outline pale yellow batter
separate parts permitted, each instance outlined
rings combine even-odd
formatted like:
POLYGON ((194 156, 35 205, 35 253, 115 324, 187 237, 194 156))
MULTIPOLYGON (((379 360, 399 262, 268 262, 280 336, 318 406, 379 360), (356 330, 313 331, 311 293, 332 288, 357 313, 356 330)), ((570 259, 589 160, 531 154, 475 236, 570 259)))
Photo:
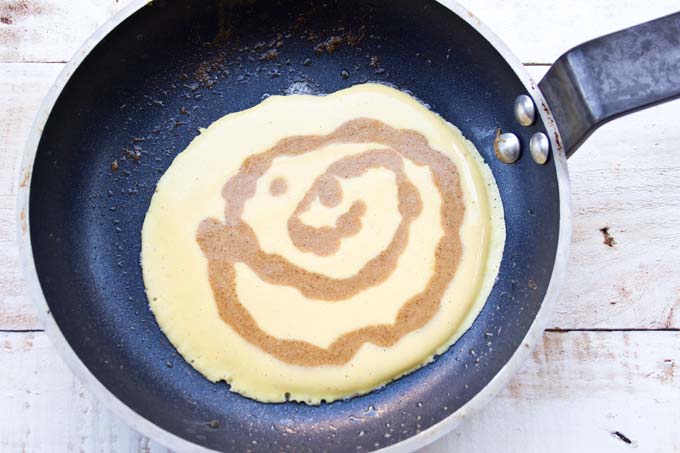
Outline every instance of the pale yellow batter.
POLYGON ((292 399, 313 404, 366 393, 425 364, 449 347, 470 325, 483 306, 497 274, 506 234, 499 193, 492 174, 472 144, 453 126, 401 91, 377 84, 363 84, 322 97, 301 95, 273 96, 249 110, 225 116, 205 130, 175 160, 159 182, 144 223, 142 234, 142 267, 149 302, 161 328, 185 359, 212 381, 226 380, 234 391, 266 403, 292 399), (408 300, 414 300, 435 280, 435 269, 445 232, 442 205, 444 198, 436 174, 447 176, 451 172, 464 214, 456 226, 459 258, 455 274, 447 283, 431 317, 415 330, 409 330, 409 317, 400 312, 408 300), (289 274, 276 277, 270 267, 255 265, 255 257, 264 256, 286 259, 288 268, 327 276, 329 292, 289 281, 289 274), (456 168, 447 173, 411 159, 411 144, 396 152, 390 141, 411 136, 422 139, 425 155, 446 155, 456 168), (316 235, 291 237, 293 224, 333 230, 350 211, 356 218, 346 232, 315 247, 316 235), (358 274, 391 245, 397 248, 395 268, 375 267, 375 283, 353 286, 358 274), (321 189, 302 210, 300 204, 321 175, 338 167, 323 201, 321 189), (257 166, 253 156, 264 156, 268 151, 272 156, 253 180, 250 193, 237 179, 257 166), (391 168, 369 163, 357 174, 348 175, 340 164, 357 162, 392 161, 391 168), (379 141, 361 141, 363 130, 369 138, 374 124, 384 125, 379 141), (399 197, 414 186, 418 195, 410 196, 409 221, 399 197), (372 340, 349 341, 356 330, 376 332, 372 340), (312 136, 330 138, 303 153, 312 136), (252 329, 243 327, 240 316, 228 317, 238 311, 250 318, 252 329), (233 280, 233 291, 220 289, 226 275, 233 280), (406 233, 401 250, 396 244, 401 231, 406 233), (256 242, 231 236, 237 230, 256 242), (294 140, 286 152, 282 139, 294 140), (331 141, 340 130, 348 133, 331 141), (328 200, 340 190, 340 199, 328 200))

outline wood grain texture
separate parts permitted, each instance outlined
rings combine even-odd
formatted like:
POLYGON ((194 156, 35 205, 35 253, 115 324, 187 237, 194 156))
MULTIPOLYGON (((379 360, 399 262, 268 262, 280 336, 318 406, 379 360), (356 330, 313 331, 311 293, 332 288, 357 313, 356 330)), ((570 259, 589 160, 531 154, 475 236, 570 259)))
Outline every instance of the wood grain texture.
POLYGON ((643 22, 676 12, 680 7, 677 0, 649 0, 642 2, 634 0, 515 0, 510 2, 506 0, 458 0, 499 36, 523 63, 541 64, 549 64, 555 61, 562 53, 575 46, 588 40, 643 22))
MULTIPOLYGON (((472 417, 450 435, 426 449, 427 453, 441 453, 455 451, 496 452, 570 452, 574 451, 625 452, 632 448, 646 452, 670 452, 680 450, 680 438, 677 434, 680 418, 677 404, 680 399, 680 332, 571 332, 545 334, 542 343, 508 386, 489 405, 483 412, 472 417), (632 441, 628 445, 613 433, 618 431, 632 441)), ((0 395, 4 407, 0 414, 0 451, 30 451, 166 452, 164 448, 136 433, 108 411, 82 387, 56 355, 44 333, 0 333, 0 369, 15 371, 0 374, 0 395)))
POLYGON ((81 44, 103 23, 130 2, 127 0, 0 0, 0 62, 63 62, 71 58, 81 44))
POLYGON ((22 150, 37 110, 52 83, 63 65, 51 64, 0 64, 0 104, 6 107, 5 121, 0 122, 0 329, 35 329, 40 327, 27 292, 19 262, 16 233, 17 219, 15 194, 18 182, 17 178, 22 150))
POLYGON ((425 451, 429 453, 472 451, 481 453, 568 452, 621 452, 636 451, 653 453, 680 452, 680 439, 677 428, 680 423, 678 404, 680 400, 680 332, 572 332, 544 334, 543 341, 513 380, 483 412, 467 421, 458 429, 425 451), (627 443, 617 432, 632 442, 627 443))
POLYGON ((12 371, 0 373, 0 399, 2 406, 0 413, 0 452, 6 452, 165 452, 165 449, 138 434, 114 416, 89 394, 75 378, 56 354, 45 334, 38 333, 0 333, 0 369, 12 371))
MULTIPOLYGON (((632 0, 568 0, 564 1, 516 0, 511 3, 504 0, 460 0, 461 4, 492 29, 513 51, 524 63, 551 63, 562 53, 571 47, 594 37, 674 12, 678 9, 677 0, 648 0, 643 3, 632 0)), ((84 40, 111 16, 125 7, 131 0, 1 0, 0 5, 0 62, 58 62, 70 59, 84 40)))
MULTIPOLYGON (((680 271, 680 193, 680 129, 677 122, 680 117, 680 100, 621 118, 604 126, 593 134, 569 161, 574 226, 571 252, 566 284, 552 317, 552 326, 564 329, 593 328, 614 329, 637 328, 647 329, 680 328, 680 278, 673 277, 680 271), (608 246, 603 233, 605 227, 613 242, 608 246)), ((529 67, 530 74, 539 81, 548 67, 529 67)))

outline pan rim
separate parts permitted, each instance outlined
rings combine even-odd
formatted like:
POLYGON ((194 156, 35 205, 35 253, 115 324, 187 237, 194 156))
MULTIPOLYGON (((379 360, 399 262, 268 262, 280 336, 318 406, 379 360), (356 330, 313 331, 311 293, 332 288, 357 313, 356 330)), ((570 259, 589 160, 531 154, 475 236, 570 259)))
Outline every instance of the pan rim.
MULTIPOLYGON (((43 130, 59 95, 79 66, 99 42, 121 23, 148 4, 149 0, 133 0, 130 4, 96 30, 85 42, 65 66, 53 84, 38 111, 24 149, 16 177, 17 197, 17 233, 20 261, 30 296, 47 335, 59 355, 78 379, 98 400, 135 430, 169 448, 180 451, 213 451, 189 441, 164 429, 140 415, 121 401, 93 375, 71 347, 51 314, 39 281, 33 256, 30 234, 30 221, 29 200, 33 165, 43 130)), ((381 449, 382 452, 400 452, 413 451, 429 444, 449 433, 472 414, 477 412, 491 400, 508 382, 534 349, 541 337, 565 279, 571 239, 571 227, 572 219, 568 170, 565 152, 560 145, 559 132, 548 105, 538 87, 521 63, 504 43, 470 11, 453 0, 435 0, 466 22, 488 41, 513 70, 537 105, 545 107, 538 110, 547 131, 552 147, 558 185, 560 208, 559 233, 552 275, 541 306, 520 346, 505 364, 484 388, 454 413, 424 431, 398 443, 381 449)))

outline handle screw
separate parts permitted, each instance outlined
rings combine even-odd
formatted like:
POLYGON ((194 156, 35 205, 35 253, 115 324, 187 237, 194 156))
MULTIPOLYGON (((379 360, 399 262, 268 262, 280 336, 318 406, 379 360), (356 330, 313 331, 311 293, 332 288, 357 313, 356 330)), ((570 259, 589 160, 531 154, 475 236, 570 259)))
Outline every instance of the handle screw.
POLYGON ((497 157, 502 162, 510 164, 516 162, 520 155, 521 149, 520 143, 518 137, 512 133, 505 133, 501 134, 499 129, 494 144, 494 150, 497 157))
POLYGON ((532 135, 530 139, 530 145, 529 143, 530 152, 535 162, 542 165, 546 163, 548 159, 550 147, 549 141, 546 135, 541 132, 539 132, 532 135))
POLYGON ((533 124, 535 120, 535 114, 536 116, 534 101, 527 95, 521 95, 516 98, 514 106, 514 111, 515 117, 519 123, 523 126, 529 126, 533 124))

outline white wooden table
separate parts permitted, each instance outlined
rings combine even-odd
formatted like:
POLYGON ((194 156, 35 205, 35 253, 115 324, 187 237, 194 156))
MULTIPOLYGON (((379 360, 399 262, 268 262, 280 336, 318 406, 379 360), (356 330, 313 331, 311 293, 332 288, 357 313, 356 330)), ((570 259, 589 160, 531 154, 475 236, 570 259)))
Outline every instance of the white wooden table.
MULTIPOLYGON (((575 225, 568 281, 542 343, 508 387, 481 413, 426 450, 430 452, 461 451, 490 452, 624 452, 634 449, 643 452, 680 452, 680 101, 623 118, 600 129, 570 161, 575 225), (616 243, 607 247, 600 229, 607 226, 616 243)), ((162 447, 130 429, 90 396, 57 356, 34 314, 19 267, 15 236, 16 222, 15 201, 17 164, 35 112, 52 81, 83 40, 101 24, 126 5, 127 0, 0 0, 0 103, 6 112, 0 126, 0 452, 85 451, 166 451, 162 447)), ((680 9, 679 0, 464 0, 465 6, 500 35, 538 80, 559 54, 582 41, 680 9)))

